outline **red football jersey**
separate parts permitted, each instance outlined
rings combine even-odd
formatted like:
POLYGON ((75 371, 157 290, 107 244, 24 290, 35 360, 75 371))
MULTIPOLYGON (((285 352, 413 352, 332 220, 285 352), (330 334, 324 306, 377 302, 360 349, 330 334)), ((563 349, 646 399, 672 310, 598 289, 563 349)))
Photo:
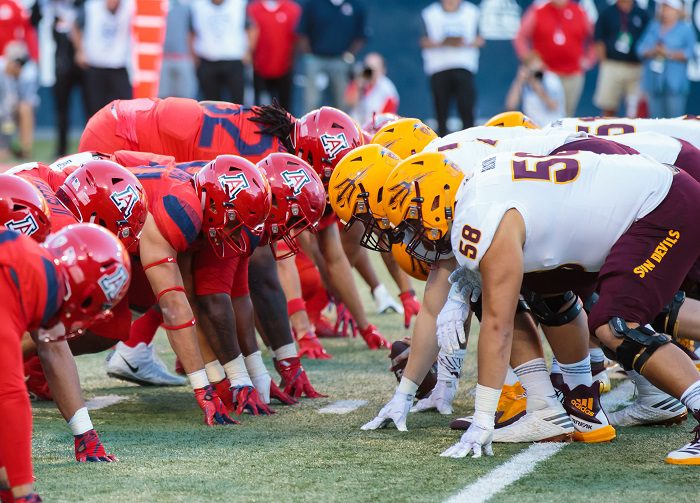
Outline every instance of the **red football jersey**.
POLYGON ((202 159, 210 160, 222 154, 239 155, 255 163, 272 153, 285 151, 278 137, 261 133, 261 125, 250 120, 255 116, 252 108, 225 102, 198 102, 192 99, 180 98, 148 99, 115 100, 96 113, 89 121, 81 137, 80 150, 112 153, 118 150, 130 150, 172 156, 179 162, 184 162, 202 159))
POLYGON ((29 237, 0 226, 0 268, 9 272, 9 277, 12 282, 20 303, 27 330, 33 330, 45 325, 58 311, 65 293, 65 286, 48 252, 29 237))

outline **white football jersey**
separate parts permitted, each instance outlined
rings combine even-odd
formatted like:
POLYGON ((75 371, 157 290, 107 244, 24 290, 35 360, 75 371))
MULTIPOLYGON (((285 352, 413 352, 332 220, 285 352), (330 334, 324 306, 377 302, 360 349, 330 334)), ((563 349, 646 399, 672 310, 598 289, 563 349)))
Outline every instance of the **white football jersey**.
MULTIPOLYGON (((434 140, 423 150, 427 152, 439 152, 445 155, 449 160, 455 164, 469 177, 480 167, 480 163, 483 158, 500 152, 524 152, 535 155, 547 155, 560 146, 572 141, 584 139, 589 136, 585 133, 574 133, 566 131, 552 130, 545 134, 541 132, 539 134, 499 139, 487 136, 469 140, 452 141, 447 138, 452 135, 434 140)), ((493 130, 520 129, 527 131, 536 131, 531 129, 521 128, 482 127, 473 129, 489 129, 484 133, 491 134, 493 130)))
POLYGON ((687 141, 696 147, 700 147, 700 121, 692 118, 652 119, 606 118, 585 119, 573 118, 564 118, 550 124, 546 129, 563 129, 568 131, 585 132, 600 136, 607 136, 639 132, 655 132, 687 141))
POLYGON ((476 126, 452 133, 440 138, 437 138, 430 143, 429 146, 434 143, 438 143, 444 145, 479 139, 487 139, 496 140, 517 138, 527 136, 541 136, 547 134, 543 129, 531 129, 520 126, 514 127, 482 126, 476 126))
POLYGON ((600 155, 588 152, 577 152, 572 154, 551 156, 521 156, 514 153, 501 153, 482 159, 480 169, 471 179, 463 181, 457 193, 455 215, 451 236, 452 247, 459 264, 475 270, 488 250, 502 218, 509 209, 514 208, 522 215, 526 229, 526 241, 524 247, 524 272, 543 271, 574 264, 590 272, 598 272, 612 246, 631 224, 649 213, 663 201, 669 190, 673 175, 671 168, 642 155, 600 155))
POLYGON ((675 164, 682 147, 681 143, 676 139, 662 134, 651 132, 644 132, 640 133, 631 133, 616 135, 612 140, 630 147, 634 149, 642 154, 647 155, 660 162, 667 164, 675 164))

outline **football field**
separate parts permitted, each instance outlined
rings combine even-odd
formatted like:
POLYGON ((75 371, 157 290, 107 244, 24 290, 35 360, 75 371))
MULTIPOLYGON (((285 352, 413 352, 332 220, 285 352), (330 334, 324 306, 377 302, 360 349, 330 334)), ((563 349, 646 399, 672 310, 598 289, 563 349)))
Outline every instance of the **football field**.
MULTIPOLYGON (((473 329, 453 416, 442 416, 434 412, 410 415, 406 434, 392 428, 371 432, 360 431, 359 426, 371 419, 391 396, 397 381, 389 371, 388 351, 368 351, 361 339, 323 340, 333 360, 303 362, 314 386, 329 398, 302 401, 300 405, 287 407, 272 403, 278 413, 270 417, 242 416, 242 426, 208 428, 203 425, 201 414, 189 388, 144 388, 109 379, 104 372, 104 354, 77 358, 85 395, 102 407, 91 412, 93 422, 108 450, 119 457, 119 464, 79 464, 74 461, 71 432, 51 402, 34 405, 34 457, 38 492, 48 501, 152 502, 245 501, 373 502, 458 501, 540 502, 544 501, 621 502, 698 501, 697 484, 698 468, 666 465, 663 461, 665 454, 690 440, 694 420, 671 428, 622 428, 613 443, 593 445, 494 444, 495 457, 459 460, 440 458, 439 454, 460 436, 448 428, 449 419, 472 412, 477 328, 473 329)), ((391 341, 405 336, 401 315, 371 315, 371 319, 391 341)), ((156 338, 161 357, 171 366, 174 359, 163 333, 156 338)), ((629 384, 603 400, 620 404, 631 398, 629 384)), ((368 306, 373 306, 365 285, 357 282, 368 306)), ((264 354, 273 379, 278 379, 268 353, 264 354)), ((384 272, 376 260, 377 271, 384 272)))

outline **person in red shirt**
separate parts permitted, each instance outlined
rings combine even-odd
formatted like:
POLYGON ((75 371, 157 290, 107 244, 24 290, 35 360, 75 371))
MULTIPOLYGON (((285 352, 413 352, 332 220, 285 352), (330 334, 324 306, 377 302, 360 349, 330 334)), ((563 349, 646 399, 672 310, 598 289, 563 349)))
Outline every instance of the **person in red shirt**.
POLYGON ((593 27, 584 10, 579 4, 571 0, 551 0, 543 4, 536 3, 529 7, 522 19, 520 28, 514 41, 514 45, 519 58, 523 61, 529 61, 533 53, 537 53, 548 70, 558 75, 563 85, 565 97, 565 110, 568 117, 574 116, 583 88, 585 77, 584 72, 590 67, 594 57, 594 46, 592 42, 593 27))
POLYGON ((17 40, 24 41, 28 49, 31 59, 38 61, 38 43, 36 31, 31 25, 30 20, 29 13, 18 0, 0 0, 0 54, 4 53, 6 45, 10 42, 17 40))
POLYGON ((271 99, 277 99, 284 109, 289 109, 291 100, 292 78, 292 69, 294 61, 294 50, 297 37, 295 32, 301 13, 301 8, 294 0, 257 0, 248 5, 248 17, 251 24, 249 30, 250 47, 253 55, 255 102, 262 103, 262 92, 269 92, 271 99))
POLYGON ((39 245, 32 238, 0 226, 0 296, 3 300, 0 306, 4 329, 0 334, 0 412, 5 423, 0 432, 0 463, 5 475, 0 493, 3 501, 41 502, 41 498, 33 492, 33 475, 31 457, 32 418, 30 405, 25 388, 20 341, 26 331, 34 332, 40 340, 51 341, 77 335, 95 321, 104 317, 104 313, 121 300, 126 293, 130 278, 130 261, 126 252, 115 236, 100 227, 90 224, 76 224, 49 236, 44 245, 39 245))

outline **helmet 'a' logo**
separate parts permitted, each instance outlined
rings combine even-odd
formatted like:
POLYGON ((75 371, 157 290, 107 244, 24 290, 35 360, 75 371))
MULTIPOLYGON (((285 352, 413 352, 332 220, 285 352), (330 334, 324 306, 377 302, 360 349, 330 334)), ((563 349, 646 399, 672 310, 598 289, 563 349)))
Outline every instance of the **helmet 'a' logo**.
POLYGON ((304 169, 301 168, 297 170, 286 170, 281 172, 281 175, 285 183, 293 190, 293 194, 296 196, 300 194, 303 187, 312 181, 309 175, 304 169))
POLYGON ((26 235, 30 236, 39 230, 39 225, 31 214, 27 214, 23 219, 19 220, 10 220, 4 224, 7 228, 26 235))
POLYGON ((344 133, 339 133, 338 135, 324 134, 320 136, 324 151, 328 156, 328 160, 334 160, 341 151, 349 148, 349 143, 344 133))
POLYGON ((126 269, 123 265, 119 265, 113 273, 101 276, 98 280, 98 284, 102 290, 105 296, 110 303, 114 303, 117 299, 129 280, 129 275, 126 269))
POLYGON ((243 173, 238 173, 234 175, 222 175, 218 177, 219 182, 224 190, 226 191, 230 200, 234 200, 240 192, 250 187, 250 184, 246 177, 243 173))
POLYGON ((128 185, 125 189, 119 192, 115 192, 110 195, 110 198, 124 216, 128 218, 132 215, 133 209, 139 200, 139 196, 137 191, 132 185, 128 185))

